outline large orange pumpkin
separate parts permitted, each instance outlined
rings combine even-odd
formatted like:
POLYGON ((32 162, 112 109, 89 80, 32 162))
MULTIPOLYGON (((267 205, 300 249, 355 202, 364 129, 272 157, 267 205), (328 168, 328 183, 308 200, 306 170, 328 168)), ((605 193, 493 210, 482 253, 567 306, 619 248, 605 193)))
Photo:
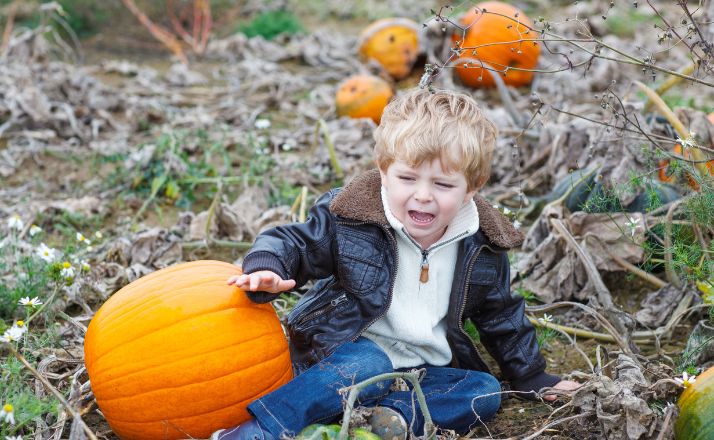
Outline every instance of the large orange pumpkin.
POLYGON ((530 84, 534 72, 515 70, 510 68, 533 69, 537 66, 540 50, 540 44, 533 41, 538 35, 528 28, 533 28, 533 22, 515 7, 498 1, 491 1, 478 4, 460 19, 461 26, 468 27, 465 37, 461 31, 456 31, 452 38, 454 43, 461 48, 465 48, 455 63, 457 73, 463 83, 471 87, 495 87, 495 83, 489 72, 484 72, 480 62, 486 63, 500 75, 507 85, 520 86, 530 84))
POLYGON ((359 42, 359 56, 366 61, 372 59, 376 61, 395 79, 402 79, 409 74, 416 60, 419 48, 418 33, 419 26, 413 21, 405 18, 384 18, 373 23, 361 32, 359 42))
POLYGON ((711 367, 702 374, 698 376, 693 384, 687 387, 678 400, 678 405, 680 408, 680 414, 675 425, 675 437, 679 440, 710 440, 714 438, 714 367, 711 367))
POLYGON ((253 400, 277 388, 293 377, 286 339, 275 312, 269 304, 253 304, 241 290, 226 283, 229 277, 240 273, 240 269, 232 264, 216 261, 197 261, 168 267, 136 280, 115 293, 98 311, 90 323, 85 339, 85 361, 92 388, 100 409, 113 430, 123 439, 157 439, 206 438, 216 429, 233 426, 249 419, 245 407, 253 400))
POLYGON ((394 94, 390 85, 384 80, 378 77, 370 75, 356 75, 348 78, 338 86, 336 97, 336 109, 338 116, 348 116, 354 118, 371 118, 375 123, 379 124, 383 110, 394 94))

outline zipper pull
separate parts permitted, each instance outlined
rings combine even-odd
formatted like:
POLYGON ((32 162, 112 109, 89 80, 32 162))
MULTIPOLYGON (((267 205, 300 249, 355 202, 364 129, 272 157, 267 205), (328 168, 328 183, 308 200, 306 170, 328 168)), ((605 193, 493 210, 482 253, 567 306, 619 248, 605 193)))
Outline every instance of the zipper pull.
POLYGON ((428 275, 429 265, 427 259, 428 252, 426 251, 422 251, 422 257, 421 268, 420 277, 419 279, 421 283, 427 283, 429 278, 428 275))

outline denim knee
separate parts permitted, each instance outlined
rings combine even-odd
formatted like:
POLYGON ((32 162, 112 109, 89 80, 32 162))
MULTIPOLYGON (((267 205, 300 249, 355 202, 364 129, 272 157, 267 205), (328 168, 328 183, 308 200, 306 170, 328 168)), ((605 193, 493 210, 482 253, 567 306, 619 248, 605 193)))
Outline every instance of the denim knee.
POLYGON ((500 407, 501 399, 501 386, 499 381, 493 376, 489 374, 481 372, 471 371, 468 378, 474 382, 474 390, 478 390, 478 394, 473 397, 471 401, 471 409, 477 413, 481 421, 487 421, 494 417, 500 407))

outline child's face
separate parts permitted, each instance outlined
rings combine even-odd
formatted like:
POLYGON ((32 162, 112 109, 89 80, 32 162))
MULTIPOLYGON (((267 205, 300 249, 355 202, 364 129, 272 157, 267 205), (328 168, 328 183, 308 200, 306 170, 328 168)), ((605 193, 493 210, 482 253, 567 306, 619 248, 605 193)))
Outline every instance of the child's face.
POLYGON ((390 165, 385 172, 380 169, 382 184, 386 190, 388 203, 393 215, 406 227, 408 233, 425 249, 442 237, 448 225, 456 215, 462 205, 474 197, 476 191, 467 192, 467 178, 460 172, 447 172, 442 169, 441 160, 437 159, 430 162, 424 161, 417 167, 411 167, 398 159, 390 165))

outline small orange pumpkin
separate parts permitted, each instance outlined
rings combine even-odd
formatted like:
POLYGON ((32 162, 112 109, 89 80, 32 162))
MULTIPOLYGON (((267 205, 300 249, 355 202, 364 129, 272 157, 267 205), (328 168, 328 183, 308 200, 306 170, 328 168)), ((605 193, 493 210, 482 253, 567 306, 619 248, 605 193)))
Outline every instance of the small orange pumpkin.
POLYGON ((376 60, 394 79, 402 79, 409 74, 416 60, 419 50, 418 31, 419 27, 414 21, 404 18, 384 18, 373 23, 361 32, 359 40, 359 55, 365 61, 372 59, 376 60))
POLYGON ((680 410, 680 414, 675 425, 675 437, 679 440, 709 440, 714 438, 714 367, 711 367, 695 379, 694 383, 688 386, 679 398, 678 403, 680 410))
MULTIPOLYGON (((676 177, 668 174, 669 159, 663 159, 659 161, 658 172, 658 177, 660 181, 667 183, 672 183, 676 177)), ((692 159, 691 151, 687 150, 683 150, 681 144, 677 143, 673 149, 673 153, 683 157, 688 160, 692 159)), ((695 190, 699 190, 699 185, 691 175, 687 174, 687 180, 690 187, 695 190)), ((714 175, 714 160, 705 163, 708 170, 709 174, 714 175)))
POLYGON ((348 78, 338 86, 336 97, 336 109, 338 116, 348 116, 354 118, 361 118, 366 117, 370 118, 377 124, 379 124, 383 110, 394 94, 390 85, 384 80, 378 77, 370 75, 356 75, 348 78))
POLYGON ((219 261, 196 261, 172 266, 147 275, 120 289, 99 309, 89 325, 84 344, 86 366, 97 403, 112 429, 123 439, 159 439, 206 438, 215 430, 236 425, 250 418, 245 407, 253 400, 277 388, 292 378, 292 370, 286 339, 274 309, 268 304, 257 304, 250 301, 242 290, 226 284, 228 277, 242 273, 237 266, 219 261))
POLYGON ((532 71, 511 70, 511 68, 534 69, 537 65, 540 52, 540 43, 531 40, 536 38, 537 34, 528 28, 534 27, 532 21, 516 7, 497 1, 490 1, 478 4, 460 19, 461 26, 468 27, 465 36, 459 30, 452 36, 452 40, 457 47, 464 48, 459 58, 455 61, 456 71, 463 83, 471 87, 495 87, 495 83, 489 72, 485 72, 480 62, 487 63, 493 70, 492 74, 500 74, 507 85, 520 86, 529 84, 534 76, 532 71))

